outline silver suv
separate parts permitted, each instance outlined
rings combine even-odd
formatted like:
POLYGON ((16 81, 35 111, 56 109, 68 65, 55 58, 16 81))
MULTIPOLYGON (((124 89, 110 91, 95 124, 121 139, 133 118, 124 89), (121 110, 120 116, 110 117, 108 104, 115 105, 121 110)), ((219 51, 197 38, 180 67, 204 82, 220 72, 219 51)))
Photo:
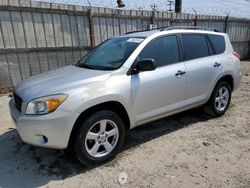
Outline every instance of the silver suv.
POLYGON ((213 31, 177 28, 167 28, 169 29, 130 33, 107 40, 91 51, 76 64, 35 76, 17 86, 9 103, 11 113, 19 134, 24 142, 37 146, 60 149, 66 149, 69 145, 73 148, 77 157, 81 162, 89 165, 104 162, 115 156, 122 147, 126 131, 140 125, 195 107, 203 106, 206 112, 216 117, 224 114, 229 107, 232 91, 238 88, 241 77, 239 55, 233 49, 227 34, 213 31))

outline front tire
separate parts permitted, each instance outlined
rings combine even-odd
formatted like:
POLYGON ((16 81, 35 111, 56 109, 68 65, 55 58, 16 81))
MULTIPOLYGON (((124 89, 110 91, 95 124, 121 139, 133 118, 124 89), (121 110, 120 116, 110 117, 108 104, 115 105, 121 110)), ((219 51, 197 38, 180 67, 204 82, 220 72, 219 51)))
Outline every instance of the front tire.
POLYGON ((104 110, 95 113, 85 120, 81 126, 76 136, 74 146, 75 151, 77 159, 81 162, 87 165, 95 165, 103 163, 115 157, 122 147, 125 135, 125 127, 123 122, 119 116, 115 112, 104 110))
POLYGON ((231 87, 227 82, 223 81, 222 81, 218 83, 217 84, 215 87, 209 100, 205 106, 205 111, 210 115, 217 117, 224 115, 224 114, 227 110, 230 104, 231 100, 231 87))

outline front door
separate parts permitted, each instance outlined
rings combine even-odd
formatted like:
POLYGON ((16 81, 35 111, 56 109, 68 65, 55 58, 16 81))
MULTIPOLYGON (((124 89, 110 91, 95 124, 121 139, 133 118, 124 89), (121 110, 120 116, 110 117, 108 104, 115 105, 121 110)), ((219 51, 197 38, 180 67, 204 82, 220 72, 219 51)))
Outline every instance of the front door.
POLYGON ((185 106, 186 73, 186 71, 184 63, 180 62, 179 49, 176 35, 170 35, 158 38, 153 41, 146 46, 139 55, 137 60, 141 60, 145 58, 149 58, 154 59, 157 67, 155 70, 151 71, 141 72, 137 74, 131 76, 133 100, 134 102, 134 111, 136 119, 136 123, 140 123, 172 111, 179 108, 185 106))

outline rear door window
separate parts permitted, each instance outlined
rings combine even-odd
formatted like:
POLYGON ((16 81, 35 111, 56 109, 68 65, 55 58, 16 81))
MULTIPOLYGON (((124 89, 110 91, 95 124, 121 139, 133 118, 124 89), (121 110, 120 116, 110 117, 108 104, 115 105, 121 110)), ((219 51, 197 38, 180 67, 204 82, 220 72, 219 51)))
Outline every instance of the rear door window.
POLYGON ((183 34, 182 37, 183 46, 184 50, 185 60, 190 60, 198 58, 200 58, 204 57, 209 56, 209 51, 207 43, 206 36, 205 35, 197 34, 183 34))
POLYGON ((214 55, 215 53, 212 47, 211 43, 207 38, 207 43, 210 55, 214 55))
POLYGON ((219 35, 215 35, 209 34, 208 36, 209 40, 211 43, 213 47, 215 54, 220 54, 224 52, 225 50, 225 40, 223 36, 219 35))

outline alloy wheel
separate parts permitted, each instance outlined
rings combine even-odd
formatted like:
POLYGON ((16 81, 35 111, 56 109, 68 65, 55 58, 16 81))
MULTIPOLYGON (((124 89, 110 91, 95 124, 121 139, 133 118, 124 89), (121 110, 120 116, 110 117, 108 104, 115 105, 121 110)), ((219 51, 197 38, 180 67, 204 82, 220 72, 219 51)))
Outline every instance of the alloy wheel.
POLYGON ((85 146, 87 153, 93 157, 103 157, 111 153, 116 146, 119 138, 119 133, 118 126, 113 121, 106 119, 102 119, 104 120, 99 121, 92 126, 88 131, 85 138, 85 146))
POLYGON ((224 111, 227 106, 229 99, 229 92, 227 88, 225 87, 221 87, 218 92, 215 99, 215 106, 217 110, 221 112, 222 111, 224 111))

